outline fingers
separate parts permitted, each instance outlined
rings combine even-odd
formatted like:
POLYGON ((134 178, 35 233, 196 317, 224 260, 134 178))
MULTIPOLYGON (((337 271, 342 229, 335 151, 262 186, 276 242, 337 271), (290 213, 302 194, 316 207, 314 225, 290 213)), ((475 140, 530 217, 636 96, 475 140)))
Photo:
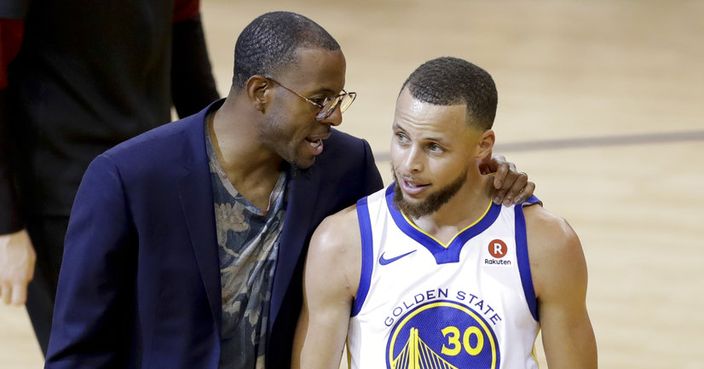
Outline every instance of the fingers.
POLYGON ((494 188, 500 191, 504 190, 501 196, 503 199, 503 194, 505 194, 506 186, 506 180, 512 178, 506 178, 510 172, 508 163, 504 162, 499 164, 496 171, 494 178, 494 188))
POLYGON ((15 284, 3 283, 0 287, 0 299, 4 304, 9 305, 14 305, 18 306, 26 304, 27 294, 27 283, 19 283, 15 284))
POLYGON ((0 286, 0 299, 1 297, 3 303, 7 305, 10 304, 12 295, 12 289, 10 284, 4 283, 0 286))
POLYGON ((494 153, 491 159, 498 165, 502 164, 507 162, 506 157, 503 155, 494 153))
POLYGON ((529 197, 533 195, 536 187, 535 183, 529 181, 526 186, 521 192, 519 196, 519 198, 517 198, 516 203, 522 203, 526 201, 529 197))
POLYGON ((24 305, 26 301, 27 295, 27 284, 15 284, 12 289, 12 299, 11 303, 14 305, 24 305))
POLYGON ((517 168, 513 162, 507 162, 507 163, 509 166, 509 171, 512 172, 517 172, 517 168))
POLYGON ((0 300, 6 304, 22 305, 26 302, 27 296, 27 289, 28 283, 32 280, 36 261, 36 254, 26 230, 22 230, 11 234, 0 235, 0 300))
MULTIPOLYGON (((496 192, 493 199, 496 204, 502 204, 506 206, 521 203, 531 195, 532 195, 535 187, 534 183, 528 181, 528 177, 526 173, 521 172, 509 171, 507 168, 507 173, 499 188, 495 177, 494 184, 497 191, 496 192)), ((497 171, 497 178, 499 175, 497 171)))
POLYGON ((501 167, 509 165, 508 167, 502 170, 516 171, 515 164, 509 163, 506 159, 504 155, 494 153, 490 156, 484 157, 479 164, 480 172, 484 175, 497 172, 501 167))
POLYGON ((507 191, 503 203, 504 205, 508 206, 515 203, 518 203, 517 198, 522 192, 526 186, 528 182, 528 177, 526 173, 521 172, 516 174, 517 175, 513 183, 507 191))

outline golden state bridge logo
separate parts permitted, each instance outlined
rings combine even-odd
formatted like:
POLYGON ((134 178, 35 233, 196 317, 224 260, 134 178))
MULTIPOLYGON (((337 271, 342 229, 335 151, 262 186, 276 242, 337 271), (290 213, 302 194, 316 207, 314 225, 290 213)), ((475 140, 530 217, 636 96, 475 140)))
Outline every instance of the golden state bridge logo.
POLYGON ((399 320, 391 332, 386 355, 387 369, 499 369, 500 353, 496 337, 493 331, 483 318, 469 307, 456 302, 443 300, 430 302, 416 307, 399 320))

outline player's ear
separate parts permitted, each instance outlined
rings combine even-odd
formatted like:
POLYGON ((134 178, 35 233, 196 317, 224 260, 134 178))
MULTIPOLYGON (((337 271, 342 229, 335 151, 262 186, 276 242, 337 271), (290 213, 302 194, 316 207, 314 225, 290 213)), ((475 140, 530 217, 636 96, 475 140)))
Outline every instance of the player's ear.
POLYGON ((478 159, 482 160, 491 158, 493 152, 493 148, 495 141, 495 134, 493 130, 490 129, 485 131, 481 134, 477 143, 476 151, 478 159))
POLYGON ((266 78, 262 76, 258 75, 253 75, 246 81, 244 89, 249 99, 253 104, 257 110, 264 112, 265 108, 269 101, 270 97, 267 90, 271 87, 271 82, 266 78))

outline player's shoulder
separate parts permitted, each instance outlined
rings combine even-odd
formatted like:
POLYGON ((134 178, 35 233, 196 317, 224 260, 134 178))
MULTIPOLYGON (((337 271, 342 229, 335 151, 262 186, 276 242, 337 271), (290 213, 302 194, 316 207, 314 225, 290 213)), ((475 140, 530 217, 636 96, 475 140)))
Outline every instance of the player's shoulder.
POLYGON ((348 222, 357 222, 357 214, 356 210, 357 208, 356 204, 347 207, 341 210, 326 217, 321 223, 318 229, 327 229, 336 230, 350 228, 343 225, 348 222))
POLYGON ((565 219, 555 214, 542 206, 534 205, 524 207, 523 211, 526 221, 526 226, 535 231, 552 236, 569 236, 575 234, 574 231, 565 219))
POLYGON ((565 219, 553 213, 544 207, 533 205, 523 208, 524 212, 528 239, 528 243, 531 253, 531 257, 536 256, 567 256, 578 249, 581 253, 581 245, 578 237, 575 231, 565 219))
POLYGON ((526 232, 531 272, 536 295, 539 300, 562 299, 575 293, 586 286, 587 275, 585 258, 579 238, 567 221, 541 206, 531 206, 524 209, 526 224, 526 232))
POLYGON ((350 248, 359 243, 360 238, 356 208, 356 205, 352 205, 325 218, 316 229, 312 237, 310 248, 319 252, 332 253, 347 252, 350 248))

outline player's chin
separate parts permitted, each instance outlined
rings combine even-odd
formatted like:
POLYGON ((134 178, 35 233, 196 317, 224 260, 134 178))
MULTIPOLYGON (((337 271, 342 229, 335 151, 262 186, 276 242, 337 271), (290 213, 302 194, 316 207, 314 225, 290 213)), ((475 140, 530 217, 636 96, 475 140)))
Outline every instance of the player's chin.
POLYGON ((316 161, 316 156, 312 155, 297 155, 293 161, 294 166, 300 169, 308 169, 312 167, 315 163, 316 161))
POLYGON ((426 198, 426 197, 425 193, 422 193, 410 194, 402 190, 401 192, 402 194, 402 199, 406 204, 411 205, 411 206, 420 204, 424 202, 426 198))

